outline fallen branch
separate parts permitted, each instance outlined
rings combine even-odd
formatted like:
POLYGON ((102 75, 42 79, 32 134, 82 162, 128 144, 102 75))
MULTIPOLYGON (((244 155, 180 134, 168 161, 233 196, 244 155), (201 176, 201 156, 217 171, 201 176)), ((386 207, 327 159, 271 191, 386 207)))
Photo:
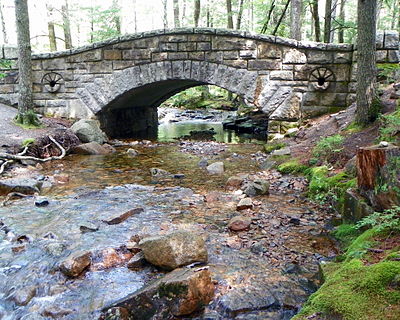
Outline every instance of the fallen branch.
MULTIPOLYGON (((6 160, 8 161, 4 161, 0 167, 0 176, 3 173, 6 167, 7 166, 12 163, 13 163, 13 160, 6 160)), ((22 156, 27 153, 28 147, 25 147, 23 151, 20 153, 18 153, 18 156, 22 156)))
MULTIPOLYGON (((59 156, 52 156, 44 159, 35 157, 21 155, 21 154, 14 155, 5 153, 0 153, 0 158, 10 160, 30 160, 40 162, 46 162, 54 160, 60 160, 64 158, 66 154, 66 150, 51 136, 49 136, 49 138, 61 151, 61 155, 59 156)), ((23 152, 23 154, 26 153, 27 148, 27 146, 23 152)))

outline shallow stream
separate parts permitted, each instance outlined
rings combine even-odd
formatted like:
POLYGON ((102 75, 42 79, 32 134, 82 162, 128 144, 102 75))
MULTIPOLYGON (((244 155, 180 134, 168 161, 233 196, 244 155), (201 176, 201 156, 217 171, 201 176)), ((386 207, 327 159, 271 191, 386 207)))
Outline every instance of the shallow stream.
POLYGON ((117 153, 105 156, 67 156, 64 160, 45 164, 39 173, 46 180, 53 181, 52 187, 43 192, 50 204, 46 207, 34 206, 34 198, 29 197, 0 208, 0 215, 3 226, 0 232, 0 319, 97 319, 102 307, 141 288, 155 278, 162 276, 162 272, 150 265, 136 272, 125 267, 129 256, 125 246, 132 236, 155 235, 173 230, 182 229, 200 233, 205 237, 209 255, 209 266, 216 284, 216 295, 213 302, 200 314, 193 315, 192 319, 244 319, 255 320, 290 319, 319 284, 319 262, 333 257, 336 253, 335 244, 325 235, 334 214, 309 202, 300 195, 301 188, 289 187, 301 183, 297 177, 282 177, 277 173, 263 172, 259 167, 258 156, 261 146, 253 144, 222 144, 211 142, 180 142, 174 143, 144 143, 117 147, 117 153), (241 213, 252 218, 250 231, 232 232, 227 228, 228 221, 237 214, 236 205, 242 196, 239 192, 225 190, 226 178, 236 174, 246 174, 249 179, 259 176, 270 177, 272 186, 271 196, 254 197, 255 208, 241 213), (58 271, 59 263, 72 253, 89 249, 93 254, 92 267, 78 279, 68 279, 58 271), (225 162, 225 173, 221 175, 210 175, 197 164, 204 158, 211 163, 218 160, 225 162), (145 210, 118 224, 110 225, 103 222, 110 216, 140 207, 145 210), (168 176, 155 177, 150 174, 150 168, 160 168, 172 173, 168 176), (81 226, 97 226, 97 232, 81 232, 81 226), (140 154, 135 157, 129 156, 125 151, 134 147, 140 154), (56 182, 55 176, 63 176, 62 181, 56 182))

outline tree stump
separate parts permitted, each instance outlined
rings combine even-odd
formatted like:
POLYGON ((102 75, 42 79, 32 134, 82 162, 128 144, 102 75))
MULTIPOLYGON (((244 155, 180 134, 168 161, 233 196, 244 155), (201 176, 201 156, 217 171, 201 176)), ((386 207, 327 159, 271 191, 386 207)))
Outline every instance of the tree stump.
POLYGON ((400 205, 400 148, 394 145, 382 146, 378 145, 364 148, 360 148, 357 154, 357 173, 358 187, 360 194, 366 198, 375 209, 380 211, 400 205))

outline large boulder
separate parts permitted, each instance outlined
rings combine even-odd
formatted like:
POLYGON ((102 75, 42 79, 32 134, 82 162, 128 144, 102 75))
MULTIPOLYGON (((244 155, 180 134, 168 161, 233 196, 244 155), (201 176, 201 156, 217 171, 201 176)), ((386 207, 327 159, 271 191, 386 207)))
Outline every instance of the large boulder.
POLYGON ((96 142, 100 144, 107 142, 107 137, 105 133, 100 129, 98 120, 86 119, 81 119, 75 123, 71 126, 71 130, 76 134, 81 141, 85 143, 90 142, 96 142))
POLYGON ((248 196, 252 196, 269 194, 269 191, 270 185, 268 181, 263 179, 257 179, 252 182, 249 183, 244 190, 244 193, 248 196))
POLYGON ((99 319, 129 319, 136 320, 159 319, 170 319, 181 316, 185 316, 199 310, 213 300, 215 288, 209 270, 203 268, 185 269, 177 269, 171 272, 164 277, 154 282, 148 286, 118 301, 103 309, 103 314, 99 319))
POLYGON ((196 262, 207 262, 208 258, 208 255, 203 238, 200 236, 191 232, 181 231, 176 231, 166 235, 150 237, 142 239, 139 243, 140 248, 142 249, 146 260, 154 265, 167 270, 170 270, 196 262))
POLYGON ((30 194, 39 193, 41 189, 43 183, 44 182, 33 179, 27 178, 12 178, 8 179, 4 179, 0 180, 0 195, 6 195, 12 192, 16 192, 26 194, 30 194))

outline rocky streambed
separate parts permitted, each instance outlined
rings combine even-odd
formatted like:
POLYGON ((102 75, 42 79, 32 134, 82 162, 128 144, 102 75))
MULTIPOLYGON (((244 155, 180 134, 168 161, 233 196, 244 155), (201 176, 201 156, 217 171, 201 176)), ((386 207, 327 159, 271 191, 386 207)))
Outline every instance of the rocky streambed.
POLYGON ((330 227, 328 222, 335 217, 334 213, 309 202, 301 195, 307 184, 301 177, 283 176, 275 171, 261 170, 260 165, 264 159, 257 146, 199 142, 184 142, 176 144, 120 143, 116 153, 98 156, 70 155, 62 161, 49 163, 38 169, 27 169, 40 180, 49 182, 41 195, 23 198, 0 208, 0 319, 176 319, 290 319, 320 284, 319 263, 335 256, 336 246, 326 235, 330 227), (160 245, 145 246, 150 241, 159 241, 166 245, 175 234, 188 234, 162 250, 160 245), (148 247, 162 251, 152 253, 161 263, 149 257, 148 247), (214 163, 223 163, 216 172, 209 169, 214 163), (184 262, 165 267, 171 260, 184 262), (136 153, 126 151, 134 148, 136 153))

